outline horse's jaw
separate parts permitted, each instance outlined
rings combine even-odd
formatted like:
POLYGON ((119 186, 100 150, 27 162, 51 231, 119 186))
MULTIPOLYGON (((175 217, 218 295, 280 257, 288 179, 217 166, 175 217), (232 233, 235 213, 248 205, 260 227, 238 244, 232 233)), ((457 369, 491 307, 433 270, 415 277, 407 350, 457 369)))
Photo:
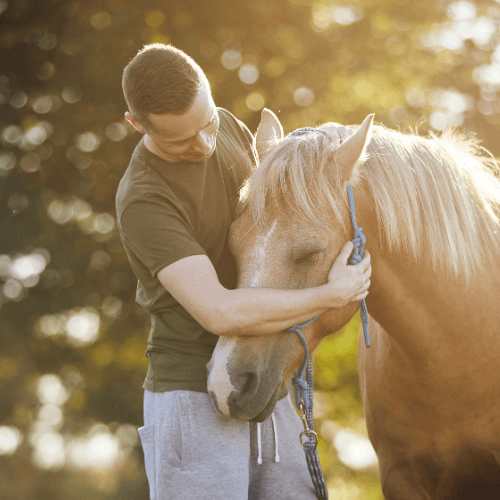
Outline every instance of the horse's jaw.
POLYGON ((264 421, 274 410, 276 403, 288 393, 288 386, 283 372, 288 366, 297 367, 302 359, 303 351, 298 337, 293 333, 282 333, 257 337, 220 337, 210 361, 207 365, 208 373, 208 391, 217 412, 225 417, 248 421, 264 421))
MULTIPOLYGON (((256 337, 220 337, 208 366, 208 390, 215 409, 222 416, 247 421, 264 421, 274 410, 276 403, 288 393, 288 386, 286 382, 304 359, 304 350, 298 335, 293 332, 283 332, 275 334, 256 337)), ((348 322, 356 312, 357 304, 353 303, 342 308, 326 311, 319 319, 303 329, 310 355, 325 336, 338 330, 348 322)))

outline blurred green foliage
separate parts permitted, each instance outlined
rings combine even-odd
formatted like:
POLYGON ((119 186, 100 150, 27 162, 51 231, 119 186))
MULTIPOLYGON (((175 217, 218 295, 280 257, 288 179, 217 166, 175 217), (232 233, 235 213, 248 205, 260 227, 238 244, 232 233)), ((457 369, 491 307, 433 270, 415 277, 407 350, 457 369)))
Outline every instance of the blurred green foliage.
MULTIPOLYGON (((135 282, 115 228, 114 193, 138 138, 122 118, 126 109, 121 90, 121 70, 145 42, 173 43, 196 59, 208 75, 216 103, 234 113, 255 131, 263 105, 277 113, 287 131, 324 122, 360 123, 367 114, 376 112, 376 120, 392 128, 442 131, 446 126, 459 126, 478 135, 493 154, 498 155, 500 64, 499 32, 500 6, 494 1, 311 0, 183 1, 81 0, 0 0, 0 498, 8 500, 147 498, 147 487, 135 427, 142 425, 142 383, 146 369, 145 350, 149 318, 134 305, 135 282)), ((360 403, 355 358, 358 319, 325 341, 317 352, 317 400, 321 460, 333 498, 381 498, 376 469, 368 463, 356 469, 343 454, 342 440, 366 436, 360 403)))

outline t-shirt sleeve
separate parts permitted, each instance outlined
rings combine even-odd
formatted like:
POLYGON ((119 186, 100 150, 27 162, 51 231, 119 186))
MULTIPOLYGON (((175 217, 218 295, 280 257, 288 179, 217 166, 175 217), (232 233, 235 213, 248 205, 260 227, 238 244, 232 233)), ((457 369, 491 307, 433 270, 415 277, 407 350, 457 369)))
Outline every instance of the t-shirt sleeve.
POLYGON ((163 268, 183 258, 194 255, 206 254, 205 250, 201 247, 194 237, 192 230, 175 208, 170 206, 162 200, 152 197, 145 200, 135 201, 125 209, 120 219, 121 235, 127 252, 133 252, 138 259, 147 267, 153 277, 163 268))

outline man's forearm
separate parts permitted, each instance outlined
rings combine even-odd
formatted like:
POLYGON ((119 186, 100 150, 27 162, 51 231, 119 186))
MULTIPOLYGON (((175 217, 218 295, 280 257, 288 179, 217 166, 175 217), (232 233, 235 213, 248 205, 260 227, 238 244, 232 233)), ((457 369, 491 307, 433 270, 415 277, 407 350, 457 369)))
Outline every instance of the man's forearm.
POLYGON ((230 290, 225 290, 220 297, 214 297, 214 302, 211 308, 211 318, 210 331, 219 335, 264 335, 278 332, 296 324, 304 322, 327 309, 333 307, 331 295, 325 286, 296 290, 253 288, 230 290))

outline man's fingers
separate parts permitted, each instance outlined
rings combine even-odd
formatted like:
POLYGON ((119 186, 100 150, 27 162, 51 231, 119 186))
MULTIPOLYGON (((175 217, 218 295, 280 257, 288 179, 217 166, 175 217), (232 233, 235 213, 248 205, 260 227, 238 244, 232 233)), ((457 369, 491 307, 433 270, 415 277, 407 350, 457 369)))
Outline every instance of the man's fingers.
POLYGON ((339 255, 343 260, 343 261, 347 261, 353 250, 353 245, 352 241, 347 241, 349 242, 346 242, 341 251, 339 255))
POLYGON ((359 302, 361 300, 365 299, 367 297, 368 293, 368 291, 366 291, 356 296, 353 301, 359 302))

